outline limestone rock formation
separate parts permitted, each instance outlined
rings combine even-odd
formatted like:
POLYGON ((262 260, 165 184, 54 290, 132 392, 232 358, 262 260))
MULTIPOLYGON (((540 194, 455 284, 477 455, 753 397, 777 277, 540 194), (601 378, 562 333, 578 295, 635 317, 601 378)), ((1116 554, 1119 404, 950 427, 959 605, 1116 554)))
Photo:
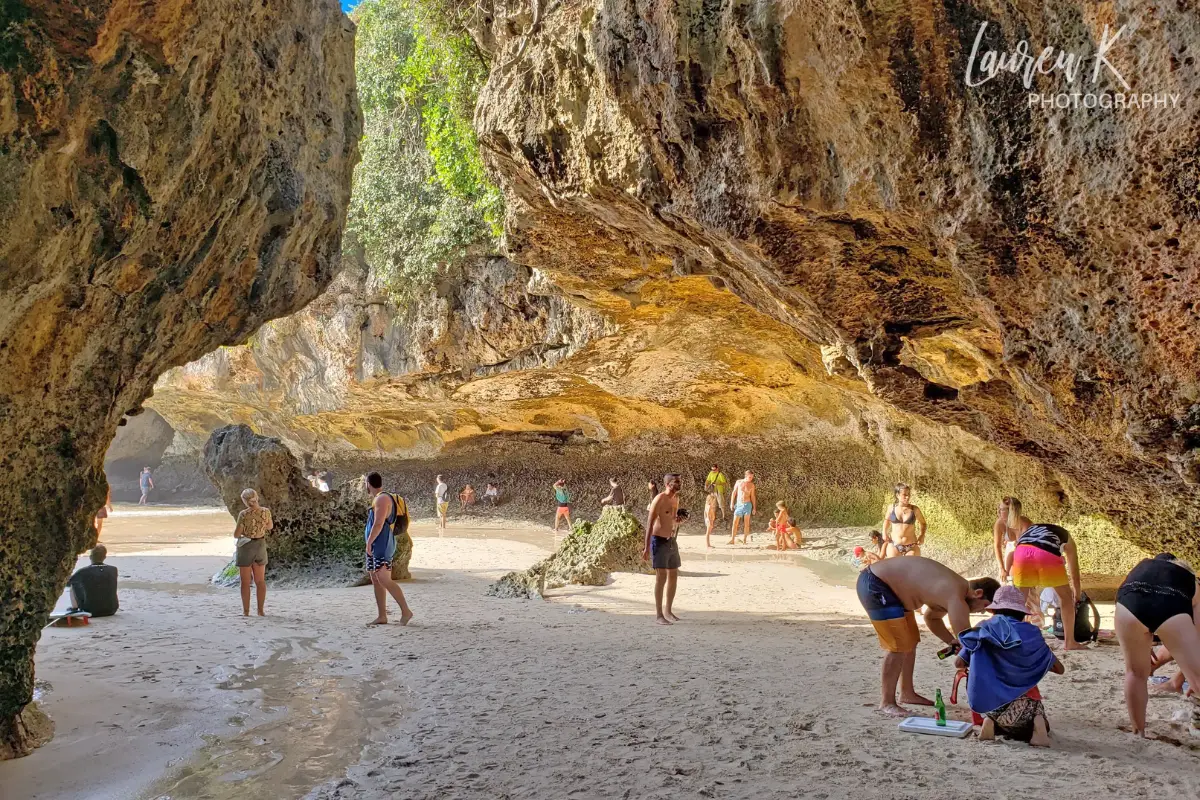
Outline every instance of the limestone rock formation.
POLYGON ((546 590, 572 584, 597 586, 606 584, 611 572, 618 571, 647 573, 651 571, 641 557, 644 544, 644 531, 636 519, 625 510, 607 506, 595 523, 580 520, 576 522, 555 553, 526 570, 508 573, 486 590, 489 596, 530 599, 544 596, 546 590))
POLYGON ((1186 4, 1097 5, 1072 0, 1000 5, 973 0, 874 4, 861 2, 680 4, 661 0, 537 2, 507 0, 479 17, 476 37, 495 65, 475 116, 482 149, 507 192, 509 257, 543 270, 568 291, 634 314, 648 287, 708 283, 820 347, 828 370, 882 402, 1036 460, 1057 476, 1064 493, 1114 519, 1134 541, 1200 558, 1194 527, 1200 520, 1200 392, 1197 381, 1200 159, 1197 149, 1200 80, 1190 48, 1200 33, 1200 16, 1186 4), (1062 70, 1032 73, 1029 93, 1012 72, 981 81, 987 51, 1013 52, 1024 39, 1035 54, 1048 45, 1087 60, 1074 82, 1062 70), (1178 95, 1153 108, 1055 108, 1027 100, 1028 95, 1071 93, 1178 95))
MULTIPOLYGON (((267 539, 269 580, 312 585, 357 585, 363 577, 365 519, 371 502, 360 481, 346 481, 326 494, 311 486, 304 476, 298 462, 280 440, 257 435, 246 425, 236 425, 215 430, 203 452, 204 468, 234 519, 246 507, 239 496, 246 487, 257 490, 261 503, 271 509, 274 527, 267 539)), ((391 574, 397 580, 411 578, 408 568, 413 542, 406 530, 397 537, 397 551, 391 574)), ((219 582, 237 581, 237 572, 219 574, 219 582)))
POLYGON ((34 744, 13 721, 32 697, 34 645, 78 554, 94 541, 91 517, 105 499, 104 453, 124 415, 140 408, 160 373, 224 344, 240 343, 266 320, 297 310, 320 293, 338 268, 340 240, 361 123, 354 87, 353 28, 333 0, 147 0, 86 0, 78 3, 20 0, 3 5, 0 45, 0 376, 0 462, 4 463, 0 527, 0 739, 16 755, 34 744))

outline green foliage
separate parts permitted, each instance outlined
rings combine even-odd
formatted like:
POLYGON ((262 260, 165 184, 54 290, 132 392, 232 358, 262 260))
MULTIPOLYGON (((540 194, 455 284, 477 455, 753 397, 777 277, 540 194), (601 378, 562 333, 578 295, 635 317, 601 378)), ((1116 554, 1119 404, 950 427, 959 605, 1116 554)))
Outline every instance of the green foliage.
POLYGON ((28 55, 25 43, 23 24, 28 19, 28 11, 24 4, 15 0, 0 0, 0 69, 8 71, 15 70, 28 55))
POLYGON ((402 298, 430 285, 442 265, 467 257, 473 250, 494 249, 501 232, 503 209, 501 195, 485 174, 472 124, 475 102, 488 70, 465 32, 453 30, 418 0, 366 0, 354 14, 358 25, 356 63, 358 91, 365 118, 362 160, 357 169, 347 228, 347 247, 362 246, 367 262, 383 274, 390 285, 402 298))

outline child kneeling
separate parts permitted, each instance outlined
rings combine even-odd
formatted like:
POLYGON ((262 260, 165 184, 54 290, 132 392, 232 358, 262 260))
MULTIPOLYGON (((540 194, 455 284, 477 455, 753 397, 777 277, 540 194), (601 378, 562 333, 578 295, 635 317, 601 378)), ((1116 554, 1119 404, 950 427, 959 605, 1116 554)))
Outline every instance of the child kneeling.
POLYGON ((968 701, 972 710, 984 717, 979 739, 988 740, 998 735, 1044 747, 1050 746, 1048 721, 1037 685, 1048 671, 1063 675, 1064 667, 1054 655, 1037 627, 1025 621, 1027 611, 1023 593, 1014 587, 1002 586, 987 609, 993 613, 992 618, 960 634, 961 650, 955 663, 960 670, 969 668, 968 701))

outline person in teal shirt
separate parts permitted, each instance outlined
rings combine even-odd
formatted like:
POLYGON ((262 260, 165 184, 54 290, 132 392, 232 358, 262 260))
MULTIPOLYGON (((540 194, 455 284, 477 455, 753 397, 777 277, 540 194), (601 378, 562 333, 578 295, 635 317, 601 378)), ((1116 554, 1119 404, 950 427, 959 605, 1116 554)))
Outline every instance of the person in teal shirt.
POLYGON ((566 519, 568 532, 571 528, 570 510, 571 498, 564 479, 559 479, 554 485, 554 493, 557 504, 557 510, 554 525, 554 530, 556 534, 559 530, 559 525, 561 520, 566 519))

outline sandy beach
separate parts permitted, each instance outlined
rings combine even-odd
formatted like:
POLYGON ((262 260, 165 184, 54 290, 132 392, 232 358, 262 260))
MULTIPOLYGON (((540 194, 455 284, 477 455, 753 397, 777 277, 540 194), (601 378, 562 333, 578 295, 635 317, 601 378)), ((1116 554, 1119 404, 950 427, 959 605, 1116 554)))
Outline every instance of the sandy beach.
MULTIPOLYGON (((118 507, 102 537, 122 576, 120 613, 84 628, 46 630, 38 647, 39 698, 58 726, 54 741, 25 758, 0 764, 0 798, 263 798, 786 797, 941 798, 953 793, 1062 798, 1190 796, 1200 795, 1200 744, 1170 719, 1185 704, 1177 698, 1151 700, 1150 730, 1181 741, 1137 741, 1117 728, 1125 722, 1119 649, 1112 641, 1064 657, 1068 674, 1042 681, 1056 749, 909 735, 874 713, 881 653, 851 586, 855 574, 845 567, 760 548, 724 545, 705 553, 703 535, 685 534, 676 627, 654 626, 651 576, 619 574, 606 586, 557 589, 549 602, 485 598, 484 587, 506 571, 527 567, 554 547, 549 529, 530 526, 455 527, 440 537, 429 523, 416 523, 412 581, 403 585, 417 616, 410 626, 365 627, 374 614, 370 588, 271 591, 265 619, 241 617, 237 592, 207 584, 231 553, 230 518, 224 510, 118 507)), ((933 656, 940 644, 927 632, 918 654, 917 689, 949 693, 954 669, 933 656)), ((951 716, 970 717, 961 698, 951 716)))

